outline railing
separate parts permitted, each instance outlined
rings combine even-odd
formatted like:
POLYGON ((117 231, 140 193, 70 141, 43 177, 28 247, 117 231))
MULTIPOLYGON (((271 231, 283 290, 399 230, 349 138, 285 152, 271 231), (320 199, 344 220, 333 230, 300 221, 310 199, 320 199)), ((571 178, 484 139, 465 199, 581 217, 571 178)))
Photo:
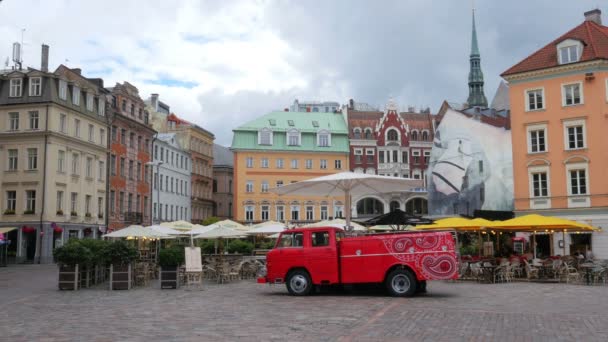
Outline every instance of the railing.
POLYGON ((137 224, 141 224, 143 221, 143 214, 140 212, 126 212, 124 215, 124 220, 127 222, 129 222, 137 224))

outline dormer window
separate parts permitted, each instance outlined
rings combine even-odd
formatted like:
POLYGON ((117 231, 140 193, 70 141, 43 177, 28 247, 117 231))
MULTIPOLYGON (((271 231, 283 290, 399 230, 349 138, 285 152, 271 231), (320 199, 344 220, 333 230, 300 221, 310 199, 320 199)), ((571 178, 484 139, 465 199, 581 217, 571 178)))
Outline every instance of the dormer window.
POLYGON ((66 100, 67 98, 67 82, 64 80, 59 80, 59 98, 63 100, 66 100))
POLYGON ((568 39, 557 45, 558 53, 559 64, 566 64, 571 63, 578 62, 581 56, 583 47, 582 42, 572 39, 568 39))
POLYGON ((87 93, 86 100, 86 107, 88 111, 93 111, 94 109, 94 98, 93 94, 89 93, 87 93))
POLYGON ((9 97, 20 97, 22 93, 22 81, 24 81, 20 78, 13 78, 11 79, 10 80, 10 90, 9 97))
POLYGON ((73 86, 72 93, 72 102, 74 105, 79 106, 80 104, 80 88, 76 86, 73 86))
POLYGON ((287 138, 288 146, 299 146, 300 144, 300 133, 299 131, 295 129, 292 129, 287 132, 287 138))
POLYGON ((101 116, 105 116, 105 101, 104 101, 100 98, 98 102, 98 114, 101 116))
POLYGON ((267 128, 264 128, 258 131, 258 144, 261 145, 270 145, 270 147, 273 143, 273 131, 267 128))
POLYGON ((399 136, 397 131, 393 129, 392 129, 387 132, 387 140, 390 141, 395 142, 399 140, 399 136))
POLYGON ((330 132, 324 130, 317 132, 317 140, 318 146, 323 147, 327 147, 331 146, 331 136, 330 132))
POLYGON ((42 88, 41 89, 42 84, 42 80, 41 77, 33 77, 29 79, 30 84, 29 95, 30 96, 41 96, 42 88))

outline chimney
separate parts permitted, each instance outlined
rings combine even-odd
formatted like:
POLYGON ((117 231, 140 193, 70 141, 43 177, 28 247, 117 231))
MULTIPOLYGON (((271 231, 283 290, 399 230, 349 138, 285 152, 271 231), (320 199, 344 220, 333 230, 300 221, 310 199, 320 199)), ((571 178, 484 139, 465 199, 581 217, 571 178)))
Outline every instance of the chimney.
POLYGON ((49 46, 45 44, 42 44, 41 61, 41 71, 44 72, 48 72, 49 52, 49 46))
POLYGON ((595 10, 588 11, 584 13, 585 19, 587 21, 592 21, 598 24, 598 25, 602 25, 601 18, 601 10, 599 9, 593 9, 595 10))
POLYGON ((151 106, 154 110, 154 111, 158 112, 158 100, 159 94, 155 93, 153 94, 151 94, 151 106))
POLYGON ((81 75, 81 69, 79 68, 72 68, 71 70, 75 73, 79 75, 81 75))

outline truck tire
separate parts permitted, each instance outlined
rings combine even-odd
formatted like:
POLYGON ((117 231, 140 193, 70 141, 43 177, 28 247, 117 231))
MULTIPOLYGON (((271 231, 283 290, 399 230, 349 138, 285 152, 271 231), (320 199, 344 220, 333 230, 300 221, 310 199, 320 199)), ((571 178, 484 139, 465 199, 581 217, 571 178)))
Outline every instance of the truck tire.
POLYGON ((290 294, 294 296, 304 296, 309 295, 314 286, 307 271, 301 270, 296 270, 289 273, 287 277, 286 286, 290 294))
POLYGON ((400 297, 407 297, 411 296, 415 294, 417 289, 417 282, 415 276, 409 270, 403 269, 395 269, 389 273, 386 279, 386 286, 391 296, 400 297))

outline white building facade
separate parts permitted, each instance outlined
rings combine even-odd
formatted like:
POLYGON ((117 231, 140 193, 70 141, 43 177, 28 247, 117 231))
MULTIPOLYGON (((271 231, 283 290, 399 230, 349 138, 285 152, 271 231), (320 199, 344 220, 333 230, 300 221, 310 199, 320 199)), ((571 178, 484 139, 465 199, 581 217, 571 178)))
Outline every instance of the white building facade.
POLYGON ((153 224, 157 224, 162 222, 182 220, 187 221, 191 221, 191 179, 192 161, 189 152, 180 148, 177 142, 175 133, 159 133, 154 141, 153 154, 153 171, 154 177, 152 195, 152 202, 153 224))

